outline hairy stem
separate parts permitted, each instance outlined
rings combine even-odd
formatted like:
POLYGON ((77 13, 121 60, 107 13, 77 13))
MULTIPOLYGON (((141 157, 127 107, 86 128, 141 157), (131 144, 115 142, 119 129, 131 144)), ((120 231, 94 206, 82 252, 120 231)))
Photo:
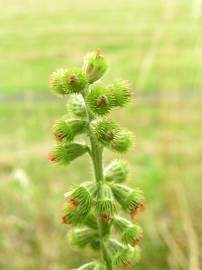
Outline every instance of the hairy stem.
MULTIPOLYGON (((103 172, 103 167, 102 154, 103 150, 98 143, 96 139, 90 129, 89 127, 89 135, 91 146, 91 156, 93 164, 94 171, 95 177, 96 182, 99 182, 104 181, 103 172)), ((107 268, 107 270, 113 270, 111 258, 107 249, 105 245, 105 243, 104 239, 106 238, 105 235, 103 228, 105 225, 102 221, 98 219, 99 231, 101 247, 102 255, 104 261, 105 261, 107 268)), ((90 126, 90 123, 93 119, 93 117, 90 112, 86 103, 86 109, 88 117, 89 124, 90 126)), ((84 99, 85 101, 85 96, 84 99)))

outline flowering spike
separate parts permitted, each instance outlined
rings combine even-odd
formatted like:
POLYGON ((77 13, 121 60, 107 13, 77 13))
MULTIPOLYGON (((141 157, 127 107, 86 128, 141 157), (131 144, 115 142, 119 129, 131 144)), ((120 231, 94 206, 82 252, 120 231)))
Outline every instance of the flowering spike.
POLYGON ((88 152, 93 164, 95 178, 95 182, 83 182, 65 194, 65 201, 61 223, 71 225, 71 229, 69 234, 72 245, 81 248, 88 246, 96 251, 100 251, 102 256, 99 260, 85 264, 75 270, 127 270, 138 262, 140 258, 140 250, 139 243, 142 238, 143 233, 141 227, 133 222, 121 217, 117 215, 120 205, 124 212, 130 214, 132 220, 136 219, 138 213, 144 211, 144 197, 142 192, 137 188, 133 189, 127 186, 122 184, 128 178, 128 167, 126 162, 120 158, 113 161, 103 170, 103 160, 102 155, 105 148, 121 153, 126 152, 132 144, 133 136, 132 138, 131 133, 120 128, 117 124, 110 120, 103 117, 109 113, 115 107, 122 107, 128 103, 131 98, 131 87, 127 81, 117 80, 106 86, 97 81, 103 76, 107 69, 108 65, 100 50, 85 55, 82 68, 64 69, 60 69, 50 75, 49 82, 49 87, 58 95, 68 95, 66 115, 56 122, 53 128, 53 133, 57 143, 53 150, 49 153, 48 158, 51 162, 62 164, 68 164, 78 157, 88 152), (74 142, 77 135, 84 137, 85 144, 74 142), (110 238, 111 232, 119 236, 120 241, 110 238))

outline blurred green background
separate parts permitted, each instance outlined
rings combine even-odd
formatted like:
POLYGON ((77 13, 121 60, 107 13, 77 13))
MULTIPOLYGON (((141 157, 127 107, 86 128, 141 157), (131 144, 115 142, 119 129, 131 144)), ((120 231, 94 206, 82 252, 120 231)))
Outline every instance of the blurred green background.
MULTIPOLYGON (((0 0, 1 13, 0 22, 0 216, 0 270, 66 270, 74 268, 93 256, 89 251, 74 251, 69 247, 66 237, 67 227, 60 225, 61 208, 64 202, 63 195, 72 184, 93 178, 86 156, 77 160, 68 167, 51 166, 47 161, 47 153, 53 142, 51 131, 52 124, 65 110, 65 100, 55 98, 46 87, 49 74, 57 68, 81 65, 83 56, 86 52, 100 48, 109 60, 111 68, 105 78, 106 83, 118 77, 131 80, 134 85, 136 100, 124 110, 113 112, 113 118, 134 132, 137 146, 126 155, 132 167, 128 183, 139 186, 144 190, 147 199, 146 210, 139 219, 145 230, 143 245, 143 261, 134 269, 145 270, 168 269, 199 270, 201 261, 202 231, 202 196, 201 189, 202 167, 202 78, 201 74, 202 64, 202 0, 111 0, 58 0, 0 0)), ((116 155, 106 152, 105 164, 116 155)))

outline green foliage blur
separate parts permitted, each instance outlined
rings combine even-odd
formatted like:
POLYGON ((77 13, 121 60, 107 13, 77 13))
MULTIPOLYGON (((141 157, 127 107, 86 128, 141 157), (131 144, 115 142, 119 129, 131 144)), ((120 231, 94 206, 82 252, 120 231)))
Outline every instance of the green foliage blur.
MULTIPOLYGON (((201 74, 202 62, 202 4, 200 0, 116 0, 112 1, 104 0, 0 0, 1 13, 0 20, 0 270, 60 270, 73 269, 95 255, 86 250, 81 252, 70 248, 67 239, 67 227, 60 224, 61 211, 64 200, 63 195, 71 186, 84 180, 92 179, 93 175, 86 156, 76 161, 68 167, 50 165, 47 160, 47 152, 54 142, 51 132, 52 123, 65 112, 65 100, 54 97, 47 87, 48 75, 59 67, 71 67, 82 64, 82 58, 88 52, 99 48, 109 60, 111 68, 105 77, 107 82, 113 79, 119 78, 131 80, 134 86, 135 100, 124 110, 114 110, 112 117, 122 125, 135 133, 136 146, 127 155, 130 165, 129 183, 133 186, 137 185, 143 189, 147 198, 146 209, 138 221, 144 226, 143 259, 135 269, 140 270, 180 270, 200 270, 202 238, 202 196, 201 191, 202 165, 202 78, 201 74)), ((105 151, 106 164, 116 155, 105 151)))

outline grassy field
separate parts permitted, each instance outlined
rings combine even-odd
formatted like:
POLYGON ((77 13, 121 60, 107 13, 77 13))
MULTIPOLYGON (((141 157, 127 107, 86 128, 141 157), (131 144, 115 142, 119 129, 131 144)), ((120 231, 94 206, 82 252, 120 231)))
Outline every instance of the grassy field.
MULTIPOLYGON (((145 270, 200 270, 202 238, 201 214, 202 210, 201 187, 202 172, 201 168, 202 154, 202 96, 200 92, 202 88, 201 68, 202 64, 202 38, 200 34, 202 23, 202 5, 200 0, 140 1, 132 0, 118 1, 62 0, 57 2, 33 0, 25 1, 0 0, 3 11, 0 20, 0 139, 0 270, 33 270, 37 268, 41 270, 65 270, 74 268, 92 255, 88 249, 84 252, 72 250, 69 246, 66 237, 66 228, 60 225, 60 215, 63 202, 63 193, 69 189, 70 185, 93 177, 85 156, 67 168, 49 165, 46 158, 48 150, 52 144, 51 125, 65 110, 65 100, 54 99, 47 88, 47 79, 50 72, 61 66, 81 65, 83 55, 88 51, 100 48, 110 60, 111 68, 105 78, 107 82, 112 78, 121 77, 131 80, 135 86, 136 100, 123 111, 114 111, 112 117, 126 127, 132 129, 136 137, 136 146, 126 155, 131 165, 129 184, 140 186, 145 192, 147 200, 145 213, 139 219, 145 230, 143 245, 143 261, 134 269, 145 270)), ((105 164, 115 156, 109 152, 105 152, 105 164)))

